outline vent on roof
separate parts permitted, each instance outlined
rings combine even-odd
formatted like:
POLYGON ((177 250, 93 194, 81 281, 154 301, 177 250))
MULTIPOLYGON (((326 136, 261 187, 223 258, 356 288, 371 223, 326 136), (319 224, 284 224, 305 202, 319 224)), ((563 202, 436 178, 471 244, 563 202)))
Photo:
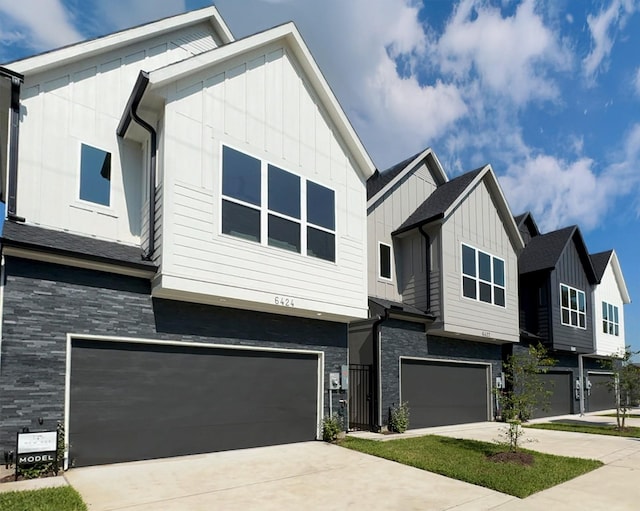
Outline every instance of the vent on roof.
POLYGON ((176 37, 171 43, 194 55, 200 54, 215 49, 217 46, 213 38, 212 34, 203 30, 201 31, 193 32, 176 37))

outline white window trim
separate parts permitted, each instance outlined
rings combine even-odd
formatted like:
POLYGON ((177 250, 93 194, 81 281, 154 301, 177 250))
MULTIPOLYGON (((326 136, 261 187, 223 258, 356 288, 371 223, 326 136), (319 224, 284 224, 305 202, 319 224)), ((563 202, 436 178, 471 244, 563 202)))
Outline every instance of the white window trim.
POLYGON ((459 249, 460 259, 460 293, 463 299, 489 305, 503 309, 507 309, 507 292, 506 294, 507 272, 506 261, 484 250, 479 249, 467 243, 462 242, 459 249), (476 276, 472 277, 463 273, 463 264, 462 247, 465 246, 475 251, 476 276), (479 275, 479 255, 480 251, 491 258, 491 282, 481 279, 479 275), (502 286, 494 283, 494 269, 493 260, 495 259, 502 261, 504 270, 504 280, 505 284, 502 286), (476 298, 471 298, 464 295, 464 277, 475 280, 476 286, 476 298), (490 285, 491 289, 491 302, 487 302, 480 300, 480 283, 484 283, 490 285), (495 303, 494 286, 503 290, 505 297, 505 305, 499 305, 495 303))
POLYGON ((566 284, 560 283, 559 306, 560 304, 560 320, 562 325, 580 329, 585 330, 587 329, 587 306, 586 293, 583 291, 573 287, 566 284), (578 324, 574 326, 571 322, 571 312, 572 312, 570 295, 571 290, 576 291, 577 295, 577 301, 579 305, 579 296, 581 293, 584 297, 585 308, 584 312, 580 312, 579 310, 575 310, 578 320, 578 324), (568 289, 569 301, 569 307, 564 307, 562 304, 562 288, 565 287, 568 289), (562 313, 565 309, 569 311, 569 323, 564 322, 562 317, 562 313), (584 327, 579 326, 579 321, 580 315, 584 315, 584 327))
MULTIPOLYGON (((618 306, 603 300, 601 303, 607 305, 607 310, 610 305, 614 310, 614 312, 617 311, 618 318, 618 322, 608 317, 605 319, 603 315, 602 321, 599 327, 601 332, 606 335, 609 335, 615 337, 619 337, 620 329, 619 318, 620 320, 620 309, 618 306), (605 321, 609 327, 610 324, 614 327, 614 333, 610 333, 608 327, 607 332, 604 332, 602 328, 605 321), (615 330, 617 326, 618 333, 616 335, 615 330)), ((609 314, 606 315, 609 316, 609 314)))
POLYGON ((114 200, 112 183, 114 179, 114 172, 115 168, 114 161, 114 152, 106 149, 101 145, 81 140, 80 139, 77 148, 77 162, 76 181, 75 206, 80 209, 88 209, 94 211, 103 212, 110 216, 115 216, 115 211, 113 206, 114 200), (103 151, 111 155, 111 166, 110 170, 111 174, 109 182, 109 205, 105 205, 80 198, 82 171, 82 146, 84 145, 103 151))
POLYGON ((335 189, 317 181, 306 177, 270 160, 258 156, 254 153, 225 142, 221 142, 219 148, 219 171, 218 182, 220 199, 218 205, 218 235, 235 242, 250 244, 252 246, 260 246, 295 256, 303 256, 308 259, 326 264, 337 265, 339 256, 338 245, 338 222, 337 209, 338 196, 335 189), (227 196, 223 192, 223 154, 225 146, 260 161, 260 206, 227 196), (301 210, 299 219, 274 211, 270 210, 268 206, 268 169, 269 165, 273 166, 298 177, 300 181, 300 190, 301 210), (224 200, 256 210, 260 212, 260 243, 227 234, 222 232, 222 206, 224 200), (334 198, 334 230, 317 225, 307 220, 307 182, 312 182, 333 192, 334 198), (269 214, 298 223, 300 227, 300 237, 301 251, 297 252, 270 245, 268 241, 268 220, 269 214), (307 227, 309 227, 332 234, 334 238, 334 261, 307 255, 307 227))
POLYGON ((381 280, 391 282, 393 279, 393 270, 394 266, 393 261, 393 251, 391 245, 383 242, 378 242, 378 249, 377 253, 378 265, 378 278, 381 280), (384 277, 382 274, 382 262, 380 250, 382 246, 389 248, 389 277, 384 277))

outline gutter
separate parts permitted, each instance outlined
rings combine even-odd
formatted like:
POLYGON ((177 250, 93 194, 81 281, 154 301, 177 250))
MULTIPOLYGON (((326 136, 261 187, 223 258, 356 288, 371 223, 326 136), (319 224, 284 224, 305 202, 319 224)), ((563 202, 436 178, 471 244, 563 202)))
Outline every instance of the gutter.
POLYGON ((150 154, 148 170, 149 176, 149 180, 148 185, 149 189, 148 232, 148 246, 146 252, 143 251, 143 260, 152 261, 155 250, 155 205, 157 142, 157 132, 153 127, 139 116, 137 110, 149 83, 149 75, 146 71, 141 71, 134 87, 133 92, 128 101, 124 116, 121 120, 117 130, 117 135, 123 137, 128 129, 133 120, 150 134, 150 154))
POLYGON ((389 311, 386 307, 383 315, 378 315, 372 326, 373 344, 373 360, 375 369, 373 386, 375 390, 373 402, 373 406, 375 413, 374 423, 373 426, 376 431, 381 431, 382 427, 382 407, 381 396, 382 392, 381 385, 382 378, 381 377, 382 370, 380 362, 381 358, 381 333, 379 329, 380 324, 389 319, 389 311))
POLYGON ((2 372, 2 341, 3 339, 2 328, 4 317, 4 299, 5 277, 6 279, 5 270, 5 259, 3 254, 0 257, 0 375, 2 372))
POLYGON ((6 68, 0 67, 0 76, 11 80, 11 107, 9 134, 8 169, 7 200, 7 218, 19 222, 25 222, 24 218, 17 216, 17 191, 18 157, 19 130, 20 120, 20 91, 21 85, 24 81, 23 75, 14 72, 6 68))

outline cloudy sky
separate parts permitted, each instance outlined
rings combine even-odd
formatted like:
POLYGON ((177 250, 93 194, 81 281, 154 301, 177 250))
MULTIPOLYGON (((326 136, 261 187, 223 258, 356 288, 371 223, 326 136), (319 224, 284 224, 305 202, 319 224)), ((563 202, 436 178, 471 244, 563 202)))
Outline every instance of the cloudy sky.
MULTIPOLYGON (((293 19, 378 168, 384 169, 430 145, 451 177, 489 162, 497 173, 515 215, 530 209, 544 232, 572 224, 580 225, 591 253, 616 248, 632 297, 637 301, 626 308, 627 341, 640 350, 640 126, 640 0, 483 0, 322 0, 218 0, 214 2, 237 38, 293 19)), ((166 16, 212 4, 207 0, 0 0, 0 63, 166 16)))

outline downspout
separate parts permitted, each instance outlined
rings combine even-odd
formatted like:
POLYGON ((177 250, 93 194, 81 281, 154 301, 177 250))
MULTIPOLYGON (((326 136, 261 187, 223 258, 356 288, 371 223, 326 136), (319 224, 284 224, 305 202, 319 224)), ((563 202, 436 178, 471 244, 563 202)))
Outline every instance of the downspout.
POLYGON ((373 406, 375 414, 374 424, 374 428, 376 431, 380 431, 382 427, 382 401, 381 396, 382 392, 381 387, 381 376, 382 372, 381 363, 381 333, 378 326, 389 318, 389 311, 385 308, 384 315, 378 315, 372 326, 373 343, 373 363, 375 369, 374 374, 374 380, 373 384, 374 392, 373 406))
POLYGON ((578 362, 579 376, 580 388, 578 389, 579 393, 580 416, 583 416, 585 413, 585 402, 584 395, 586 388, 584 376, 584 370, 583 355, 579 353, 578 358, 578 362))
POLYGON ((146 254, 143 254, 143 259, 151 261, 155 250, 155 200, 156 178, 156 163, 157 141, 157 134, 155 129, 138 115, 137 110, 142 97, 141 93, 131 105, 130 110, 130 114, 133 119, 138 124, 150 134, 150 154, 148 171, 149 173, 149 209, 148 213, 149 217, 149 222, 148 226, 149 232, 148 248, 146 254))
POLYGON ((430 281, 431 267, 431 260, 430 255, 431 239, 429 235, 424 230, 422 224, 417 228, 423 237, 424 237, 426 246, 425 250, 425 254, 426 290, 426 308, 425 312, 428 313, 430 312, 431 297, 431 285, 430 281))
POLYGON ((4 298, 5 280, 6 276, 5 271, 5 259, 3 254, 0 258, 0 375, 2 372, 2 344, 3 336, 2 329, 4 317, 4 298))
POLYGON ((20 90, 23 80, 22 76, 4 69, 0 70, 2 75, 11 80, 11 102, 10 106, 11 110, 9 132, 8 171, 7 210, 7 218, 14 221, 25 222, 24 218, 17 216, 17 191, 18 157, 19 132, 20 120, 20 90))

